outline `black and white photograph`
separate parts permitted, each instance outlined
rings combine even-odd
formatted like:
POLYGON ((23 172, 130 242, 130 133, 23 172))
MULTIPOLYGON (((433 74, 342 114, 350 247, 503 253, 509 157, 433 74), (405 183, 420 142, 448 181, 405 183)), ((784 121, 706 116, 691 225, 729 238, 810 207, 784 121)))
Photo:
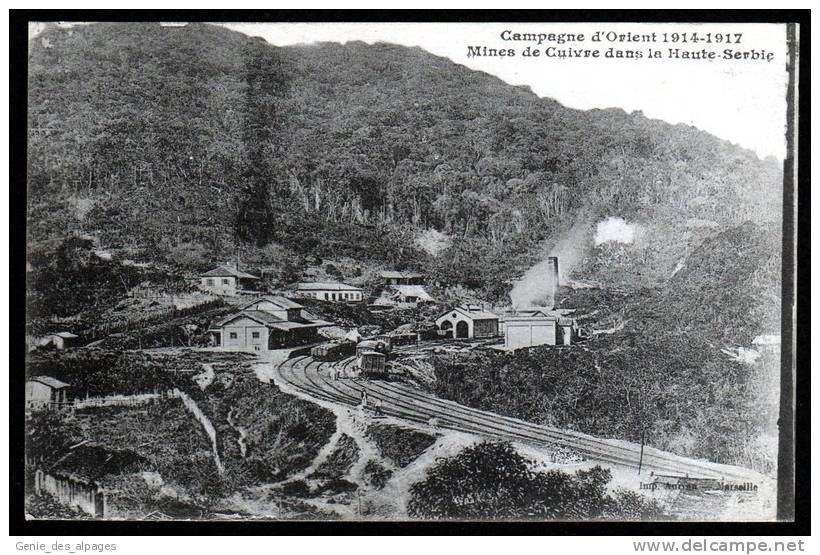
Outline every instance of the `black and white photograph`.
POLYGON ((360 522, 778 522, 794 516, 794 217, 797 60, 802 27, 786 22, 455 22, 185 21, 39 19, 28 23, 25 112, 25 299, 25 358, 16 376, 24 431, 24 518, 29 521, 360 522))

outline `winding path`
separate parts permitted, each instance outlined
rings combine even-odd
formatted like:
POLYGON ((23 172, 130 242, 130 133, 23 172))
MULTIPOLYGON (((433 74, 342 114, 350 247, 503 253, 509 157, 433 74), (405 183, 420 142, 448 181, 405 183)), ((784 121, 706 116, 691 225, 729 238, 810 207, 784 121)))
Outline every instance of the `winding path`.
MULTIPOLYGON (((465 406, 430 395, 407 385, 394 382, 371 380, 332 379, 333 367, 346 368, 355 362, 353 356, 335 363, 317 361, 308 356, 299 356, 274 365, 273 377, 277 384, 317 400, 355 407, 361 403, 362 390, 367 392, 369 405, 380 399, 383 413, 409 422, 427 425, 434 419, 437 427, 480 435, 491 438, 520 442, 543 447, 563 447, 584 455, 587 459, 637 469, 640 457, 640 445, 629 442, 597 438, 586 434, 532 423, 465 406)), ((643 453, 642 472, 648 475, 650 471, 663 474, 687 475, 691 477, 723 479, 734 482, 761 482, 769 479, 749 469, 683 457, 646 446, 643 453)))

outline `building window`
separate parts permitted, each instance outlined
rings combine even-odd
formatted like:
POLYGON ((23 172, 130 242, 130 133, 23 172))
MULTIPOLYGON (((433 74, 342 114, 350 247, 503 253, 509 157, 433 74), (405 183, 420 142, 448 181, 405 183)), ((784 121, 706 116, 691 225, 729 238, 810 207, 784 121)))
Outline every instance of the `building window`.
POLYGON ((209 278, 210 279, 206 279, 206 285, 207 285, 211 286, 214 285, 214 280, 209 278))
POLYGON ((223 278, 221 283, 226 285, 230 283, 230 280, 226 278, 223 278))
POLYGON ((238 337, 236 332, 230 332, 229 335, 230 339, 237 339, 237 337, 238 337))
POLYGON ((255 332, 257 331, 253 332, 252 333, 252 338, 257 339, 260 337, 260 332, 255 332))
POLYGON ((329 300, 329 295, 328 293, 324 293, 324 298, 325 300, 329 300))

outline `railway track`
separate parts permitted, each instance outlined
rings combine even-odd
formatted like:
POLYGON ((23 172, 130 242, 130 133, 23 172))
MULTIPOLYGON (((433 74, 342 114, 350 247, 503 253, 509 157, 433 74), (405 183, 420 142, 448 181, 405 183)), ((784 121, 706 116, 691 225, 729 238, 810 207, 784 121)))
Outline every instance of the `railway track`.
MULTIPOLYGON (((426 426, 435 418, 438 427, 499 439, 521 442, 539 446, 560 446, 579 453, 592 460, 616 464, 637 469, 641 455, 639 445, 596 438, 582 433, 544 426, 468 407, 421 392, 411 387, 393 382, 343 379, 337 380, 329 378, 333 368, 346 369, 356 360, 353 356, 333 363, 316 361, 307 355, 284 361, 275 367, 276 379, 308 396, 322 401, 349 406, 359 406, 364 390, 371 401, 381 400, 383 414, 426 426)), ((647 447, 643 454, 642 468, 648 471, 685 475, 702 478, 714 478, 740 482, 759 481, 762 477, 751 470, 682 457, 647 447)))

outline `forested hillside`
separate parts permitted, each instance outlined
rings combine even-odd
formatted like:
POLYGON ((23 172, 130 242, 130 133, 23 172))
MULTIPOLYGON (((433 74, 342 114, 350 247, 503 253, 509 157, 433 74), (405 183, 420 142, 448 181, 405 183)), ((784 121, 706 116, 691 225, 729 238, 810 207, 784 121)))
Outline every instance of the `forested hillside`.
POLYGON ((668 279, 676 264, 712 234, 747 221, 778 234, 781 172, 778 164, 688 126, 668 124, 616 109, 577 111, 418 49, 384 44, 327 44, 281 48, 217 26, 162 27, 157 24, 99 24, 46 30, 30 42, 29 95, 29 245, 32 250, 50 250, 65 237, 79 231, 96 235, 104 246, 136 259, 169 261, 190 269, 236 254, 274 266, 310 254, 351 257, 364 263, 425 267, 444 283, 464 285, 486 300, 504 301, 513 280, 560 242, 571 242, 574 274, 620 287, 653 286, 668 279), (595 245, 591 238, 596 222, 614 215, 642 230, 632 244, 595 245), (434 232, 442 250, 435 251, 417 240, 434 232), (277 260, 263 260, 275 248, 277 260))

